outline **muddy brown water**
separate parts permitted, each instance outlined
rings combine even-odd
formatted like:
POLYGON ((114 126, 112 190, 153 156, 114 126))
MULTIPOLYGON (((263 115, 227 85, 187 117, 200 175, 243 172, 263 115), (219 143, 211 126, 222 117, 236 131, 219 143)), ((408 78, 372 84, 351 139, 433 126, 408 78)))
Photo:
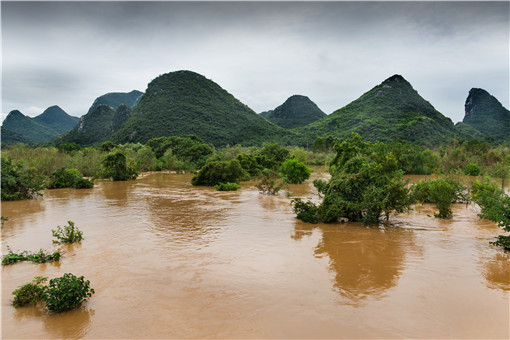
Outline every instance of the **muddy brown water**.
MULTIPOLYGON (((453 205, 453 220, 440 220, 433 217, 434 207, 429 205, 418 206, 415 211, 392 218, 389 226, 367 227, 357 223, 311 225, 295 220, 287 195, 269 196, 259 194, 252 183, 244 183, 241 190, 234 192, 218 192, 211 188, 191 187, 188 174, 152 173, 130 182, 97 182, 93 189, 61 189, 44 191, 44 198, 14 202, 2 202, 2 215, 10 218, 2 228, 2 249, 5 254, 7 245, 16 250, 60 249, 66 252, 59 262, 46 264, 20 263, 2 267, 2 338, 390 338, 509 338, 510 254, 488 243, 502 231, 492 222, 478 219, 476 205, 453 205), (89 279, 96 293, 79 309, 59 314, 47 313, 42 304, 15 309, 11 304, 13 289, 37 276, 58 277, 68 272, 89 279), (71 219, 84 233, 85 240, 76 245, 60 246, 52 244, 51 229, 64 224, 71 219)), ((290 194, 314 198, 314 189, 310 182, 289 187, 290 194)), ((327 176, 318 169, 314 178, 327 176)))

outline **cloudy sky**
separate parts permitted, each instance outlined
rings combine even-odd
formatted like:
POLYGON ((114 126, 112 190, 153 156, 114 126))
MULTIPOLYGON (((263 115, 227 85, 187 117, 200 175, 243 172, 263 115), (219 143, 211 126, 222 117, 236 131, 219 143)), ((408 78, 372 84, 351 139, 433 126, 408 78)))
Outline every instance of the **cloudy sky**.
POLYGON ((35 116, 51 105, 58 105, 71 115, 80 116, 86 113, 95 98, 108 92, 127 92, 134 89, 145 91, 147 84, 160 74, 183 69, 195 71, 214 81, 257 112, 273 109, 294 94, 306 95, 328 114, 346 105, 394 74, 402 74, 423 97, 454 122, 462 121, 464 103, 469 90, 474 87, 483 88, 496 97, 505 107, 509 108, 509 2, 240 2, 62 2, 43 2, 1 1, 2 67, 2 115, 16 108, 28 116, 35 116))

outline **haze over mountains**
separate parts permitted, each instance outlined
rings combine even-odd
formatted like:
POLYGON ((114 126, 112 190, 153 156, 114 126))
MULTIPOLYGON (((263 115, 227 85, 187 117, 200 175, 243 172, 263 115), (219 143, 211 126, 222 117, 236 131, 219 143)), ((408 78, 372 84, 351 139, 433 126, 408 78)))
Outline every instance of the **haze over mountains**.
POLYGON ((385 80, 346 106, 326 116, 307 96, 294 95, 273 110, 257 114, 213 81, 197 73, 189 71, 177 71, 161 75, 150 82, 145 93, 135 90, 128 93, 114 92, 98 97, 85 115, 79 119, 68 115, 57 106, 50 107, 40 116, 30 118, 15 110, 8 115, 2 127, 2 145, 20 142, 38 143, 53 140, 84 145, 96 144, 109 140, 119 143, 132 142, 145 142, 154 137, 196 135, 216 147, 238 144, 245 145, 258 145, 268 141, 276 141, 285 144, 309 146, 319 137, 347 138, 354 131, 367 140, 389 142, 400 138, 421 146, 436 146, 456 138, 467 139, 475 137, 497 142, 510 140, 510 113, 496 99, 482 89, 471 89, 465 104, 466 115, 463 122, 455 126, 451 120, 440 113, 427 101, 421 97, 408 81, 398 74, 385 80))

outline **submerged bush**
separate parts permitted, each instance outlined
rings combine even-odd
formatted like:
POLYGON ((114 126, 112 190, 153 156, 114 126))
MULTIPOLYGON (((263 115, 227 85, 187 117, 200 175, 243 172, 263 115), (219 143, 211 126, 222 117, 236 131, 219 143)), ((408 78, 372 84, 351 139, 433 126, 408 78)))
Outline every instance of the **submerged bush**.
POLYGON ((102 162, 104 170, 104 178, 112 178, 113 181, 123 181, 127 180, 136 179, 137 173, 133 168, 128 166, 127 163, 125 154, 120 151, 116 151, 105 156, 102 162))
POLYGON ((236 183, 226 182, 228 183, 220 183, 214 186, 215 190, 220 191, 235 191, 239 189, 240 189, 240 185, 236 183))
POLYGON ((83 175, 76 169, 67 169, 63 167, 53 172, 50 178, 50 182, 48 185, 48 189, 65 188, 73 188, 77 189, 86 188, 92 188, 94 184, 90 180, 83 178, 83 175))
POLYGON ((319 217, 319 209, 314 203, 310 201, 304 202, 300 199, 292 199, 293 210, 295 214, 296 212, 296 217, 300 220, 304 222, 313 223, 315 224, 319 222, 320 218, 319 217))
POLYGON ((53 261, 57 261, 60 259, 61 255, 59 251, 52 253, 47 252, 42 249, 35 253, 31 253, 27 251, 24 251, 20 253, 15 253, 7 246, 8 253, 2 257, 2 265, 7 265, 22 261, 29 261, 33 262, 42 263, 53 261))
POLYGON ((434 180, 424 180, 414 184, 411 188, 411 195, 414 201, 425 203, 434 203, 439 210, 438 214, 434 214, 435 217, 440 218, 448 219, 452 217, 452 212, 451 207, 453 203, 468 200, 467 194, 465 192, 467 188, 454 180, 446 179, 438 179, 434 180))
POLYGON ((44 288, 43 282, 44 284, 47 280, 47 277, 36 276, 32 282, 20 286, 11 293, 14 295, 13 303, 14 307, 20 307, 25 305, 30 304, 36 305, 38 301, 42 299, 44 288))
POLYGON ((280 177, 273 171, 267 169, 263 169, 261 179, 256 185, 260 193, 265 194, 273 195, 277 195, 279 191, 283 188, 284 184, 280 177))
POLYGON ((191 183, 196 186, 214 186, 220 183, 232 182, 231 183, 249 179, 249 175, 241 166, 238 160, 234 159, 229 161, 207 161, 206 163, 195 177, 193 177, 191 183))
POLYGON ((298 184, 303 182, 310 177, 311 171, 305 164, 299 161, 295 158, 291 158, 293 159, 288 159, 284 161, 280 169, 284 180, 288 183, 294 184, 298 184))
POLYGON ((11 160, 3 157, 1 159, 1 200, 17 200, 34 198, 35 196, 42 195, 38 192, 44 189, 44 176, 37 174, 36 168, 28 168, 19 163, 13 164, 11 160))
POLYGON ((79 307, 84 301, 95 293, 94 289, 90 288, 90 281, 85 281, 83 276, 77 277, 70 273, 66 273, 62 277, 51 279, 48 285, 44 290, 43 295, 43 299, 48 310, 56 312, 61 312, 79 307))
POLYGON ((64 227, 58 226, 56 230, 52 229, 52 236, 58 239, 53 241, 53 243, 74 243, 83 240, 83 233, 76 227, 72 221, 68 221, 68 225, 64 225, 64 227))

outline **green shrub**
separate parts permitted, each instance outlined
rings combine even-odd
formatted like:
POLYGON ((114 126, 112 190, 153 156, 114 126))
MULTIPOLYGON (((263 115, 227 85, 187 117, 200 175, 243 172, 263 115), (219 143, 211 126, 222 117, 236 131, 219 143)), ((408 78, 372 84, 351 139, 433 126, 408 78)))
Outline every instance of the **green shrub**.
POLYGON ((20 307, 25 305, 30 304, 36 305, 38 301, 42 299, 44 288, 43 284, 47 281, 47 277, 36 276, 32 282, 20 286, 11 293, 14 295, 13 303, 14 307, 20 307))
POLYGON ((317 179, 313 181, 314 188, 315 187, 317 190, 319 195, 323 195, 326 193, 328 186, 328 182, 323 180, 317 179))
POLYGON ((465 187, 456 181, 449 179, 438 179, 434 180, 424 180, 414 184, 411 188, 411 195, 414 201, 426 203, 434 203, 440 212, 434 215, 435 217, 448 219, 452 217, 451 205, 456 202, 464 201, 468 200, 465 187))
POLYGON ((256 184, 256 186, 261 194, 266 194, 273 195, 277 195, 279 191, 283 188, 284 184, 280 178, 275 172, 265 168, 262 172, 261 181, 256 184))
POLYGON ((86 188, 92 188, 94 184, 90 180, 83 178, 83 175, 76 169, 67 169, 63 167, 54 171, 50 177, 50 182, 48 186, 49 189, 64 188, 73 188, 77 189, 86 188))
MULTIPOLYGON (((481 207, 481 211, 479 217, 488 219, 492 221, 497 222, 499 227, 508 232, 510 232, 510 197, 505 193, 503 189, 498 188, 497 184, 489 180, 482 181, 484 182, 476 181, 474 182, 471 188, 473 201, 481 207)), ((495 242, 491 242, 496 245, 503 246, 506 250, 510 250, 510 236, 499 235, 495 242)))
POLYGON ((310 201, 304 202, 300 199, 295 199, 291 201, 293 206, 293 210, 296 215, 298 219, 304 222, 313 223, 315 224, 319 222, 319 209, 314 203, 310 201))
POLYGON ((40 195, 39 191, 44 189, 44 176, 37 174, 37 169, 24 167, 21 163, 13 164, 11 160, 3 157, 1 159, 1 200, 14 200, 29 199, 34 197, 40 195))
POLYGON ((138 173, 131 167, 127 166, 127 162, 125 154, 120 151, 116 151, 105 156, 102 163, 104 170, 104 178, 112 178, 113 181, 123 181, 127 180, 136 179, 138 173))
POLYGON ((261 173, 261 167, 258 163, 256 158, 253 154, 241 153, 236 156, 236 158, 239 162, 242 168, 245 170, 249 173, 251 177, 256 177, 260 175, 261 173))
POLYGON ((468 176, 479 176, 480 174, 480 169, 477 164, 471 163, 464 168, 464 174, 468 176))
POLYGON ((48 285, 44 290, 43 295, 43 299, 48 310, 56 312, 61 312, 79 307, 84 301, 95 293, 94 289, 90 288, 90 281, 85 281, 83 276, 77 277, 70 273, 66 273, 62 277, 51 279, 48 285))
POLYGON ((262 148, 255 153, 258 165, 259 164, 264 168, 272 170, 278 170, 282 164, 290 155, 290 151, 284 147, 281 146, 277 143, 265 143, 262 148))
POLYGON ((58 239, 53 241, 53 243, 74 243, 83 240, 83 233, 76 227, 72 221, 68 221, 68 225, 64 225, 64 227, 58 226, 56 230, 52 229, 52 236, 58 239))
POLYGON ((241 188, 239 184, 235 183, 228 182, 226 183, 220 183, 214 186, 215 190, 220 191, 235 191, 241 188))
POLYGON ((24 251, 20 253, 15 253, 7 246, 8 253, 2 257, 2 265, 7 265, 22 261, 29 261, 33 262, 42 263, 53 261, 57 261, 60 259, 61 255, 59 251, 52 253, 47 252, 42 249, 35 253, 31 253, 27 251, 24 251))
POLYGON ((280 169, 284 180, 288 183, 294 184, 298 184, 303 182, 309 178, 312 171, 303 163, 294 158, 288 159, 284 161, 280 169))
POLYGON ((206 163, 195 177, 192 178, 191 185, 214 186, 220 183, 233 182, 231 183, 249 179, 249 175, 241 166, 238 160, 234 159, 229 161, 207 161, 206 163))

